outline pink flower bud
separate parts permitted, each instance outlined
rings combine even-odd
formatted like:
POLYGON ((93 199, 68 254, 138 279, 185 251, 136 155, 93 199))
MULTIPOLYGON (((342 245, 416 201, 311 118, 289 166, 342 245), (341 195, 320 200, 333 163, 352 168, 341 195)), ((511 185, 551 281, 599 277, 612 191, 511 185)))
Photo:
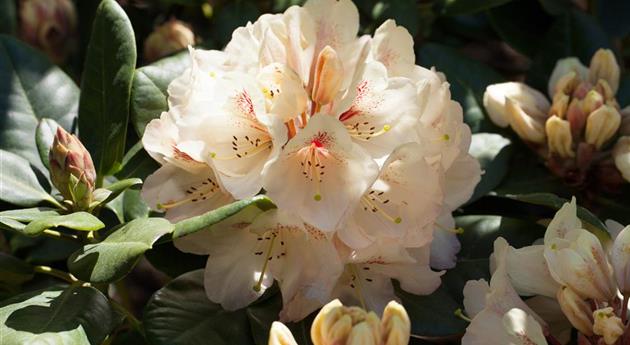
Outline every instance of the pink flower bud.
POLYGON ((175 52, 186 48, 187 46, 195 44, 195 36, 193 32, 186 23, 175 19, 172 19, 157 27, 146 39, 144 45, 144 58, 148 63, 175 52))

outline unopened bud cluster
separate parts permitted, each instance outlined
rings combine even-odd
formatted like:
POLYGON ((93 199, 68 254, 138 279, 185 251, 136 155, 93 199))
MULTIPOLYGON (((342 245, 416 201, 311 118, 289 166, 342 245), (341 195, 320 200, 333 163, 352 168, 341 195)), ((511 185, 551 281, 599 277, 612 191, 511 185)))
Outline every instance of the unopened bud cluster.
POLYGON ((541 93, 521 83, 512 82, 490 85, 486 90, 484 97, 484 104, 490 117, 498 126, 511 128, 538 153, 545 158, 550 169, 569 183, 575 185, 585 185, 590 176, 600 176, 606 181, 596 181, 613 188, 615 183, 621 182, 621 175, 630 182, 630 140, 622 138, 630 133, 630 108, 621 109, 615 97, 619 84, 620 68, 611 50, 600 49, 593 57, 588 68, 584 66, 575 58, 568 58, 558 61, 549 81, 548 91, 551 102, 541 93), (614 171, 614 165, 620 173, 614 171))
POLYGON ((181 21, 174 19, 172 19, 157 27, 147 38, 144 44, 144 57, 147 62, 151 62, 178 51, 195 44, 195 35, 188 25, 181 21))
MULTIPOLYGON (((386 306, 381 320, 374 312, 368 312, 361 308, 343 306, 339 300, 334 300, 323 307, 313 322, 311 329, 311 339, 314 345, 407 345, 410 337, 410 321, 404 307, 393 300, 386 306)), ((297 345, 288 328, 279 322, 274 322, 270 331, 269 345, 297 345)))
POLYGON ((96 178, 96 174, 92 159, 89 153, 76 136, 68 133, 62 127, 58 127, 53 143, 49 153, 50 170, 52 183, 59 191, 66 201, 71 202, 74 210, 83 210, 88 209, 93 200, 93 194, 96 178))

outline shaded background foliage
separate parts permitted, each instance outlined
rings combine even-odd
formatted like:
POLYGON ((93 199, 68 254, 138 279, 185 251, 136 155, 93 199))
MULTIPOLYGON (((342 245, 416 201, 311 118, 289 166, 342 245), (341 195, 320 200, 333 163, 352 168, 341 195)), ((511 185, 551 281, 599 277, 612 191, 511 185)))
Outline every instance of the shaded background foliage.
MULTIPOLYGON (((465 121, 474 133, 471 151, 486 171, 471 201, 455 213, 457 222, 464 230, 457 267, 444 274, 442 287, 430 296, 413 296, 399 290, 399 294, 412 318, 413 343, 456 341, 468 324, 452 313, 462 306, 462 287, 468 279, 489 278, 488 261, 494 239, 501 235, 516 247, 529 245, 545 232, 540 220, 548 219, 564 200, 576 194, 582 207, 581 216, 602 239, 608 235, 601 221, 610 218, 630 225, 630 187, 608 194, 592 193, 568 187, 548 172, 545 166, 511 131, 498 128, 488 120, 481 101, 487 84, 510 80, 524 81, 543 92, 557 59, 575 55, 586 65, 597 48, 612 48, 621 64, 622 75, 618 98, 621 107, 630 105, 630 1, 618 0, 356 0, 361 19, 361 33, 370 34, 386 19, 393 18, 414 36, 417 63, 446 73, 453 97, 463 105, 465 121)), ((119 21, 117 16, 94 23, 100 0, 76 0, 78 26, 76 46, 65 62, 55 66, 45 55, 19 42, 20 34, 19 1, 0 0, 0 52, 0 147, 3 151, 0 211, 57 202, 46 199, 52 191, 35 139, 37 122, 49 117, 71 132, 81 128, 80 136, 97 161, 105 186, 127 178, 144 178, 158 167, 138 143, 146 124, 166 108, 166 85, 188 66, 186 52, 176 52, 156 62, 146 61, 142 53, 147 36, 159 25, 173 18, 186 22, 195 34, 197 46, 220 50, 229 40, 233 30, 264 13, 279 12, 303 0, 118 0, 129 21, 119 21), (129 56, 107 56, 109 44, 128 45, 129 56), (14 175, 29 175, 29 186, 11 184, 6 171, 14 175), (102 61, 113 61, 110 69, 91 71, 102 61), (98 37, 92 44, 101 45, 101 55, 88 48, 91 37, 98 37), (120 68, 128 72, 122 78, 114 72, 120 68), (108 95, 123 103, 108 104, 108 95), (104 90, 93 82, 107 80, 104 90), (107 117, 81 115, 92 111, 107 117), (101 139, 99 133, 118 133, 101 139)), ((167 231, 148 234, 140 240, 145 246, 123 263, 108 291, 114 302, 108 302, 102 292, 88 287, 64 291, 51 276, 35 274, 31 266, 41 264, 73 272, 82 279, 109 284, 109 276, 94 269, 96 263, 84 259, 92 250, 101 259, 114 255, 101 248, 83 248, 75 243, 40 237, 30 237, 15 232, 15 219, 0 213, 0 317, 7 326, 19 329, 33 310, 21 309, 17 316, 13 311, 46 297, 52 311, 63 309, 65 321, 52 324, 54 333, 76 329, 72 320, 81 319, 90 344, 99 344, 111 333, 114 344, 208 344, 232 344, 265 344, 268 330, 282 304, 277 289, 271 289, 260 300, 242 311, 227 313, 206 300, 200 276, 207 258, 178 252, 170 241, 154 241, 167 231), (120 323, 123 318, 134 320, 130 315, 121 315, 118 303, 129 309, 144 325, 120 323), (72 308, 71 303, 89 303, 90 316, 72 308), (62 298, 72 290, 75 301, 62 298)), ((134 219, 145 219, 151 214, 135 189, 127 189, 100 211, 107 230, 134 219)), ((308 320, 291 326, 301 344, 308 344, 308 320)), ((42 129, 36 136, 45 142, 47 133, 42 129)), ((62 336, 80 341, 72 331, 62 336)), ((38 330, 22 329, 29 334, 37 334, 38 330)))

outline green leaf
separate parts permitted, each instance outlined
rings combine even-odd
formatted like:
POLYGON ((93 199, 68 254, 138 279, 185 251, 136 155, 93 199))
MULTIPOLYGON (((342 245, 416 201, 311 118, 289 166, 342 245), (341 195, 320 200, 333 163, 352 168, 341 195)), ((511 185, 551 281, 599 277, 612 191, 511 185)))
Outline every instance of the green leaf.
POLYGON ((110 234, 105 240, 99 243, 85 245, 82 249, 72 254, 68 260, 68 266, 73 274, 81 280, 97 283, 108 283, 121 279, 132 270, 144 252, 152 248, 154 242, 162 236, 172 232, 174 226, 164 218, 148 218, 146 219, 137 219, 123 225, 110 234))
POLYGON ((173 238, 179 238, 207 228, 237 213, 250 205, 255 205, 261 209, 264 210, 275 208, 275 206, 270 199, 263 195, 259 195, 250 199, 245 199, 223 206, 199 216, 194 217, 183 220, 177 223, 173 234, 173 238))
POLYGON ((510 2, 512 0, 444 0, 443 14, 448 15, 453 15, 472 14, 478 12, 497 6, 510 2))
POLYGON ((482 100, 485 89, 489 84, 502 82, 503 78, 496 72, 490 68, 480 63, 463 56, 455 50, 449 47, 433 43, 425 43, 420 48, 417 53, 419 61, 425 66, 435 66, 437 70, 446 74, 450 87, 453 99, 459 102, 463 108, 464 114, 464 121, 470 126, 473 133, 482 132, 496 132, 499 130, 488 118, 484 113, 482 100))
POLYGON ((16 1, 0 1, 0 33, 11 34, 15 33, 17 28, 16 1))
POLYGON ((126 154, 123 160, 123 165, 121 170, 116 175, 117 178, 121 179, 133 177, 144 179, 148 176, 156 171, 160 166, 154 159, 150 157, 146 151, 145 151, 141 141, 138 141, 126 154))
POLYGON ((45 118, 46 119, 41 119, 36 129, 35 135, 36 143, 37 148, 41 162, 47 169, 50 169, 49 162, 49 151, 52 146, 57 129, 59 125, 54 120, 45 118))
POLYGON ((394 19, 398 25, 402 25, 409 31, 412 36, 416 36, 419 29, 420 15, 417 1, 413 0, 391 0, 387 1, 380 1, 373 7, 372 16, 376 23, 384 21, 388 19, 394 19))
POLYGON ((626 0, 603 0, 595 2, 597 16, 602 27, 610 36, 621 38, 630 33, 630 2, 626 0))
POLYGON ((527 83, 540 90, 547 90, 547 85, 549 77, 558 60, 570 56, 576 56, 584 63, 588 65, 592 56, 599 48, 611 48, 610 40, 607 35, 595 21, 592 17, 576 9, 575 9, 559 17, 554 24, 544 37, 542 37, 539 43, 540 47, 539 52, 532 61, 532 65, 527 78, 527 83))
POLYGON ((31 266, 19 259, 13 256, 0 252, 0 291, 2 285, 19 285, 33 278, 34 273, 31 266))
POLYGON ((622 75, 620 79, 620 85, 616 96, 617 100, 621 106, 621 108, 623 108, 630 105, 630 75, 622 75))
POLYGON ((35 166, 44 171, 35 142, 35 130, 39 120, 45 118, 53 119, 69 131, 76 116, 79 94, 79 90, 73 81, 62 70, 55 66, 41 53, 12 37, 0 35, 0 102, 0 149, 8 151, 26 159, 35 166))
POLYGON ((155 293, 145 307, 143 323, 148 341, 154 345, 204 345, 208 344, 217 345, 228 345, 233 344, 246 345, 253 344, 247 315, 245 310, 230 312, 222 310, 220 306, 209 301, 205 293, 203 283, 203 270, 197 270, 180 276, 155 293))
POLYGON ((168 276, 173 278, 191 271, 204 268, 207 262, 207 256, 185 253, 176 248, 172 242, 167 242, 165 243, 157 244, 150 250, 145 253, 146 259, 150 262, 152 266, 168 276))
POLYGON ((253 22, 261 15, 255 3, 248 1, 237 0, 224 3, 224 5, 219 8, 213 16, 213 23, 212 32, 216 41, 222 46, 226 44, 232 36, 233 31, 240 26, 245 26, 249 21, 253 22))
POLYGON ((8 151, 0 150, 0 167, 3 167, 0 171, 0 200, 19 206, 27 207, 36 205, 44 201, 59 207, 59 203, 49 194, 44 189, 40 184, 34 171, 28 161, 8 151))
POLYGON ((141 195, 141 192, 137 190, 126 190, 123 195, 123 213, 125 221, 130 221, 139 218, 149 218, 150 208, 144 201, 141 195))
POLYGON ((10 218, 17 221, 27 223, 39 219, 59 215, 58 211, 52 208, 40 207, 33 208, 10 210, 0 212, 0 217, 10 218))
POLYGON ((110 175, 119 169, 124 153, 130 100, 131 86, 136 60, 136 47, 134 33, 131 24, 124 11, 114 0, 104 0, 98 7, 92 30, 84 67, 79 108, 79 126, 81 139, 92 156, 98 175, 101 179, 106 175, 110 175))
POLYGON ((100 201, 99 204, 106 204, 111 201, 130 188, 136 187, 142 185, 142 180, 138 178, 127 178, 129 179, 120 180, 112 183, 101 189, 108 191, 102 195, 107 195, 104 200, 100 201))
POLYGON ((498 134, 484 133, 473 134, 469 153, 478 160, 484 173, 481 177, 481 180, 476 187, 473 195, 469 201, 469 203, 474 201, 493 190, 499 185, 507 173, 511 155, 512 149, 510 140, 498 134))
POLYGON ((24 228, 23 233, 30 236, 34 236, 39 234, 43 231, 50 228, 63 227, 75 230, 86 231, 95 231, 106 227, 104 223, 94 216, 86 212, 76 212, 65 215, 57 215, 36 220, 31 222, 24 228))
POLYGON ((170 57, 162 59, 150 65, 140 68, 135 71, 135 76, 132 84, 130 109, 131 113, 131 120, 134 127, 139 136, 141 137, 147 124, 153 119, 158 118, 162 112, 168 110, 167 95, 167 87, 173 79, 183 74, 184 70, 190 66, 190 58, 188 52, 182 52, 170 57))
POLYGON ((25 225, 16 220, 15 220, 11 218, 0 216, 0 229, 3 229, 13 231, 22 232, 25 227, 25 225))
POLYGON ((63 287, 53 287, 46 290, 25 293, 5 301, 0 306, 0 332, 3 345, 42 344, 82 344, 100 345, 106 337, 114 328, 117 322, 106 296, 97 290, 91 287, 72 286, 64 290, 63 287))

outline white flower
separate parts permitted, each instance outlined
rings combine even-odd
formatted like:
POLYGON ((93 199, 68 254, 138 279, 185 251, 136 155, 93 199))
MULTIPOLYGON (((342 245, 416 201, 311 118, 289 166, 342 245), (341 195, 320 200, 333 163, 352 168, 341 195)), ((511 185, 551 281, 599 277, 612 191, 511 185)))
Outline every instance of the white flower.
POLYGON ((603 336, 604 340, 607 345, 611 345, 615 344, 625 331, 625 326, 622 321, 614 312, 612 307, 606 307, 594 311, 593 316, 594 322, 593 331, 595 334, 603 336))
POLYGON ((613 149, 613 157, 615 165, 622 175, 626 181, 630 182, 630 136, 624 136, 619 138, 613 149))
POLYGON ((624 294, 630 293, 630 226, 627 226, 616 236, 610 254, 611 263, 613 267, 618 289, 624 294))
POLYGON ((522 83, 514 82, 505 82, 507 83, 493 84, 488 86, 484 94, 483 102, 490 118, 497 126, 506 127, 514 123, 509 116, 506 107, 508 100, 519 106, 523 111, 533 119, 544 121, 550 104, 546 97, 538 91, 522 83))
POLYGON ((391 279, 398 280, 402 289, 411 293, 419 295, 428 295, 437 289, 441 283, 440 276, 445 272, 436 272, 431 270, 429 266, 429 254, 428 247, 406 249, 397 242, 388 242, 384 241, 363 249, 351 251, 346 260, 345 269, 331 295, 347 303, 359 305, 380 315, 389 301, 398 299, 395 294, 391 279))
POLYGON ((254 207, 250 208, 208 229, 177 240, 175 244, 182 251, 209 255, 204 276, 205 290, 210 300, 221 305, 228 310, 236 310, 248 305, 262 295, 266 289, 272 285, 274 278, 278 281, 283 298, 283 309, 280 314, 281 320, 294 321, 300 320, 324 304, 329 298, 334 283, 342 272, 342 265, 334 246, 323 232, 287 213, 276 209, 263 212, 254 207))

